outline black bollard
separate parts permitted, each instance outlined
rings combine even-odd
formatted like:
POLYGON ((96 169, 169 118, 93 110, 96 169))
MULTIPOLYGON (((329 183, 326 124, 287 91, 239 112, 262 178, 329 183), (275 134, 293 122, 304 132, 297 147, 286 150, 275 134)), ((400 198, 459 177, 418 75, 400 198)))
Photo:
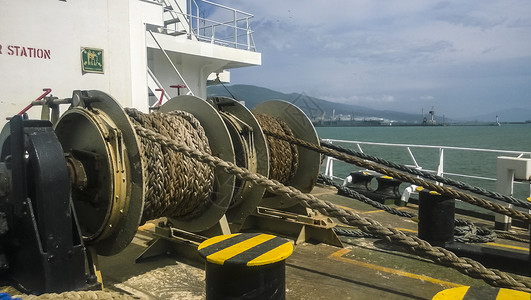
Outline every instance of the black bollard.
POLYGON ((351 172, 350 175, 352 180, 350 184, 347 187, 364 189, 369 191, 371 190, 370 185, 372 179, 373 179, 375 175, 368 171, 359 171, 355 172, 351 172))
POLYGON ((198 248, 200 255, 206 259, 206 299, 285 299, 285 260, 293 251, 293 246, 288 240, 271 235, 255 233, 240 233, 236 234, 217 236, 209 239, 200 244, 198 248))
POLYGON ((389 176, 388 176, 383 175, 376 178, 377 182, 378 182, 378 186, 375 192, 376 193, 380 194, 385 195, 390 198, 396 199, 400 199, 401 194, 400 196, 399 188, 401 181, 389 176))
POLYGON ((455 213, 455 200, 450 198, 441 196, 439 193, 427 190, 428 189, 422 189, 419 193, 419 213, 418 234, 419 238, 427 241, 431 244, 437 246, 443 246, 445 243, 454 241, 455 213))

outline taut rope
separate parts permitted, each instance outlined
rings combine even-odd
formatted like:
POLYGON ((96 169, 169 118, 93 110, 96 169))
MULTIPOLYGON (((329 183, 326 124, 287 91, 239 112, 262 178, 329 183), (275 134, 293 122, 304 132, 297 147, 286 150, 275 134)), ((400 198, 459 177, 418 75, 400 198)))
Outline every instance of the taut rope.
POLYGON ((264 129, 264 133, 270 137, 278 138, 287 142, 298 145, 325 155, 362 167, 373 170, 386 175, 393 177, 402 181, 411 183, 428 189, 449 197, 462 200, 466 202, 489 210, 531 223, 531 215, 517 210, 513 208, 505 207, 501 205, 484 199, 442 186, 436 184, 428 181, 383 167, 382 166, 351 155, 347 155, 334 150, 328 149, 296 138, 292 136, 283 135, 275 132, 264 129))
POLYGON ((531 292, 531 281, 520 277, 520 282, 507 273, 494 269, 489 269, 471 259, 458 257, 452 252, 440 247, 433 247, 429 243, 414 236, 408 236, 395 228, 383 226, 374 220, 362 217, 355 213, 338 207, 331 202, 319 200, 312 195, 303 193, 292 187, 286 186, 276 181, 254 173, 206 153, 169 139, 151 130, 135 125, 135 129, 138 135, 188 156, 211 166, 222 168, 225 172, 235 175, 242 180, 247 180, 255 184, 266 188, 269 192, 287 197, 299 201, 301 205, 318 211, 328 216, 337 218, 341 222, 352 226, 356 226, 365 232, 381 237, 394 244, 401 245, 411 252, 430 259, 438 264, 451 267, 474 278, 480 278, 492 286, 508 288, 531 292))

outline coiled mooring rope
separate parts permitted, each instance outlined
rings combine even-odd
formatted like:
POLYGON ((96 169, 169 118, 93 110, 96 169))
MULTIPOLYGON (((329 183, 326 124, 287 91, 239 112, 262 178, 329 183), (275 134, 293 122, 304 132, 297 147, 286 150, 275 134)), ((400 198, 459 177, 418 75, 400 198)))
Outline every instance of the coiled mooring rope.
MULTIPOLYGON (((209 203, 209 198, 213 189, 214 176, 213 168, 167 148, 149 139, 141 138, 141 144, 144 152, 142 156, 146 166, 145 175, 145 183, 147 188, 142 219, 144 221, 163 217, 186 218, 192 218, 202 213, 209 203)), ((134 125, 149 129, 177 142, 210 154, 211 152, 204 130, 197 119, 191 113, 176 111, 165 114, 157 112, 145 114, 135 109, 127 108, 126 111, 134 125)))
MULTIPOLYGON (((278 181, 289 186, 297 170, 298 166, 298 150, 296 145, 270 137, 267 137, 267 142, 269 151, 270 173, 270 178, 278 181)), ((293 132, 286 123, 278 118, 262 114, 254 114, 261 127, 269 131, 284 135, 291 136, 293 137, 293 132)))
POLYGON ((471 195, 436 184, 428 181, 383 167, 379 165, 354 156, 345 154, 313 144, 304 141, 291 136, 288 136, 264 129, 264 133, 269 137, 273 137, 298 145, 325 155, 339 159, 346 162, 351 163, 364 168, 370 169, 397 179, 417 185, 439 193, 439 194, 453 198, 462 200, 466 202, 513 218, 522 220, 531 224, 531 214, 525 213, 517 210, 513 208, 505 207, 499 204, 471 195))
POLYGON ((481 264, 471 259, 459 257, 452 252, 440 247, 433 247, 427 242, 415 236, 409 236, 398 230, 388 226, 384 226, 369 218, 362 217, 355 213, 341 208, 328 201, 320 200, 310 194, 305 194, 290 186, 286 186, 275 180, 269 179, 259 174, 253 173, 232 163, 224 161, 219 158, 177 142, 155 132, 134 124, 137 134, 145 138, 169 148, 214 167, 218 167, 230 174, 235 175, 242 180, 246 180, 263 187, 269 192, 296 200, 303 206, 316 210, 327 216, 336 218, 341 222, 348 225, 357 227, 367 233, 374 234, 394 244, 400 245, 411 252, 431 260, 440 265, 451 267, 473 278, 479 278, 493 286, 520 290, 531 293, 531 280, 522 278, 517 280, 512 276, 499 270, 486 268, 481 264))
POLYGON ((62 299, 67 300, 131 300, 140 299, 126 294, 122 294, 117 292, 97 291, 74 291, 72 292, 66 292, 58 294, 56 293, 50 293, 39 295, 16 295, 17 300, 19 296, 23 300, 58 300, 62 299))

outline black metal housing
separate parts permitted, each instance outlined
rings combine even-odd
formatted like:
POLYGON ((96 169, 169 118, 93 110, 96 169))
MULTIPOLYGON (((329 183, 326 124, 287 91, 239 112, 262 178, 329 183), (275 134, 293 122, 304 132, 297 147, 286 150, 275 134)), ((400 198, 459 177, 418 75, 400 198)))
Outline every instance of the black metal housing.
POLYGON ((85 288, 87 280, 85 264, 86 254, 70 195, 70 181, 62 148, 49 121, 31 120, 24 120, 18 115, 10 120, 10 135, 2 146, 1 162, 7 166, 4 170, 10 171, 11 182, 9 190, 0 200, 1 208, 7 216, 8 231, 1 242, 9 267, 5 275, 16 282, 23 290, 36 294, 77 290, 85 288))

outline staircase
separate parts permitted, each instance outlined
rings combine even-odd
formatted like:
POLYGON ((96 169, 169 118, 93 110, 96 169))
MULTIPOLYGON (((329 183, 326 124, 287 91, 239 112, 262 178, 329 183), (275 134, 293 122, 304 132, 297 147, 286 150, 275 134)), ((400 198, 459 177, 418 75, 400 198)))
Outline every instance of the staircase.
MULTIPOLYGON (((174 39, 167 36, 175 37, 175 41, 181 43, 186 40, 208 43, 226 47, 256 52, 252 35, 252 31, 249 26, 249 21, 254 15, 206 0, 152 0, 161 4, 163 22, 158 25, 147 24, 146 29, 148 34, 146 38, 153 40, 164 55, 168 64, 174 70, 177 77, 172 76, 173 84, 186 87, 185 94, 194 95, 183 76, 169 56, 166 47, 160 45, 169 45, 174 39), (212 16, 220 20, 213 20, 206 17, 200 17, 200 13, 216 11, 212 16)), ((158 70, 148 68, 146 72, 150 97, 150 106, 157 106, 162 96, 162 102, 169 100, 168 91, 161 94, 162 85, 153 72, 158 70)), ((165 79, 164 84, 169 85, 165 79)))
POLYGON ((149 104, 150 107, 154 108, 158 106, 159 105, 159 101, 163 103, 169 100, 170 98, 167 93, 162 92, 164 89, 162 85, 157 79, 148 66, 147 68, 147 79, 150 99, 149 104))
MULTIPOLYGON (((178 36, 185 35, 190 39, 194 36, 186 13, 184 13, 181 7, 176 0, 162 0, 163 8, 164 26, 163 33, 174 36, 178 36)), ((189 5, 191 4, 189 1, 189 5)))

